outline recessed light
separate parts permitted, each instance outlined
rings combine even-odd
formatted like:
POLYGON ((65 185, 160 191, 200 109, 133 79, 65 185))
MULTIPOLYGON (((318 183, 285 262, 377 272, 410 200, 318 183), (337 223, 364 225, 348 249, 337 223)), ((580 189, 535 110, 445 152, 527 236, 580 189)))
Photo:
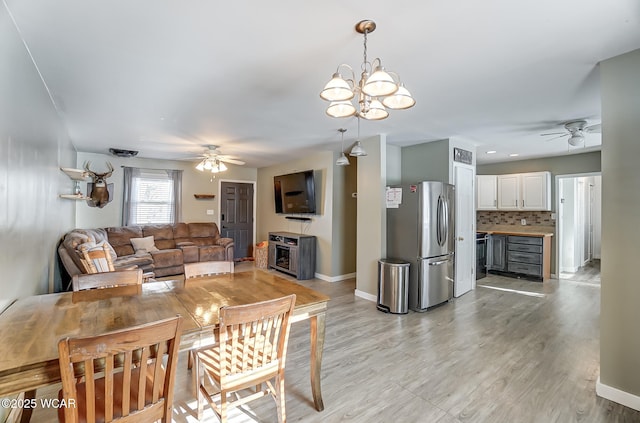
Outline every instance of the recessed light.
POLYGON ((511 157, 515 157, 520 155, 517 153, 513 153, 508 155, 511 157))
POLYGON ((489 150, 491 151, 486 151, 486 154, 494 154, 498 151, 494 150, 489 150))

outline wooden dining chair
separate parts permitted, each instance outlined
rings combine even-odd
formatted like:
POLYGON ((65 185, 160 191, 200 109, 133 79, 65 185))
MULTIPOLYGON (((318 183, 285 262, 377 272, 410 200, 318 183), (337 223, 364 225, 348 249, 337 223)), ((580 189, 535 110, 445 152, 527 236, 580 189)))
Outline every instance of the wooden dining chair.
POLYGON ((184 268, 185 280, 200 276, 204 276, 230 273, 234 273, 234 263, 231 261, 207 261, 203 262, 185 263, 184 268))
POLYGON ((104 245, 100 248, 96 248, 88 250, 84 249, 80 251, 82 256, 81 261, 85 268, 86 273, 90 274, 104 272, 110 272, 115 270, 110 252, 107 246, 104 245))
POLYGON ((131 270, 122 270, 110 272, 90 274, 80 274, 72 276, 72 285, 73 291, 77 291, 98 288, 105 288, 126 285, 138 285, 143 283, 143 271, 140 269, 133 269, 131 270))
MULTIPOLYGON (((231 261, 206 261, 204 262, 184 263, 185 285, 188 285, 188 280, 201 276, 206 276, 213 275, 234 273, 234 263, 231 261)), ((193 351, 189 351, 188 357, 187 368, 192 370, 193 364, 193 351)))
POLYGON ((290 317, 295 305, 295 295, 290 295, 285 297, 246 305, 223 307, 219 309, 219 340, 217 344, 195 350, 198 405, 198 420, 202 415, 204 398, 208 401, 222 423, 226 423, 229 409, 269 394, 275 399, 278 415, 278 421, 282 423, 286 421, 284 384, 286 352, 290 328, 290 317), (239 395, 236 400, 230 401, 229 394, 234 392, 239 395), (237 392, 246 390, 251 391, 248 395, 240 396, 237 392), (212 398, 218 391, 220 395, 219 404, 212 398), (210 386, 214 387, 217 391, 211 391, 210 386))
POLYGON ((61 339, 58 345, 62 389, 58 396, 74 406, 59 407, 58 414, 60 421, 65 422, 125 422, 151 422, 155 421, 170 422, 172 418, 173 392, 181 331, 182 317, 176 317, 91 337, 61 339))

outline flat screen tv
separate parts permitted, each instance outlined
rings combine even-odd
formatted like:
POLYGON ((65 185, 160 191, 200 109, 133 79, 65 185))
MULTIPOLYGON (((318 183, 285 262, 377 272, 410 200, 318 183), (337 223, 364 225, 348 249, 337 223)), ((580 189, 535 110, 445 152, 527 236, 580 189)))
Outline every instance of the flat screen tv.
POLYGON ((284 175, 274 176, 274 187, 275 209, 276 213, 285 214, 316 214, 315 188, 314 175, 313 169, 306 171, 298 172, 284 175))

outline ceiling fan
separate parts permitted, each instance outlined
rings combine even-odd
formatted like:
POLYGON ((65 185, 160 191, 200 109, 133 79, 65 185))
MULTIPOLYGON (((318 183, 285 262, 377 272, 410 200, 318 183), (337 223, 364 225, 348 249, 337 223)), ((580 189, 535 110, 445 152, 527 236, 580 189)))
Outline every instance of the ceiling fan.
POLYGON ((196 167, 197 170, 204 171, 206 170, 215 173, 227 170, 227 168, 224 163, 229 163, 237 165, 244 165, 244 162, 222 154, 216 145, 209 145, 202 155, 197 158, 202 160, 196 167))
POLYGON ((585 134, 592 133, 601 133, 601 124, 587 125, 587 120, 575 120, 564 123, 566 131, 562 132, 540 134, 543 136, 558 135, 546 141, 551 141, 562 137, 569 136, 568 143, 571 146, 580 146, 584 144, 585 134))

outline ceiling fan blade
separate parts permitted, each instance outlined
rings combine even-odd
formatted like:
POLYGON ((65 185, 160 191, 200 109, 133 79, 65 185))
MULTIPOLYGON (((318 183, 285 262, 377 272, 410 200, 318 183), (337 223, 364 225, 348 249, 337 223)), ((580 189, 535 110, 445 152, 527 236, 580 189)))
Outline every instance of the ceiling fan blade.
POLYGON ((558 136, 545 140, 545 142, 549 142, 554 140, 570 135, 566 133, 563 134, 558 136))
POLYGON ((583 131, 585 132, 592 133, 601 133, 601 124, 597 124, 586 127, 583 131))
POLYGON ((541 136, 558 135, 566 135, 569 133, 565 132, 557 132, 553 133, 548 133, 540 134, 541 136))
POLYGON ((223 162, 239 165, 245 165, 245 162, 239 160, 228 158, 221 158, 219 157, 218 159, 223 162))

